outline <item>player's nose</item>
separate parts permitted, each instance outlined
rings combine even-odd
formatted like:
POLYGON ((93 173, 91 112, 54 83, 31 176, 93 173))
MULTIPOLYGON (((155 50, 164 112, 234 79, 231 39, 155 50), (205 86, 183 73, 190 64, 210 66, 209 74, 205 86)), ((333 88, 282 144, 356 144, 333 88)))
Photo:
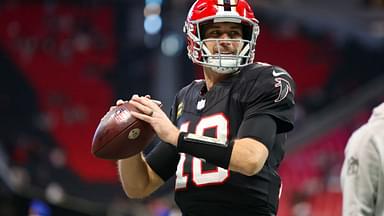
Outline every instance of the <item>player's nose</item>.
POLYGON ((229 33, 225 32, 224 32, 220 35, 219 39, 230 39, 229 33))
POLYGON ((219 43, 222 47, 223 46, 229 46, 231 43, 229 35, 227 33, 223 33, 222 35, 221 33, 219 40, 220 38, 219 43))

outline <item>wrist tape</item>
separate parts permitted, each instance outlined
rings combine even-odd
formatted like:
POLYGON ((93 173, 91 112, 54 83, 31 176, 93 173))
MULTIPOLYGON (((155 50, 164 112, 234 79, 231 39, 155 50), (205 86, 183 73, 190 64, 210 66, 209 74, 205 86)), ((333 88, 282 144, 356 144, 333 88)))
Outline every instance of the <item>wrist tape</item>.
POLYGON ((233 141, 225 142, 219 139, 214 138, 205 136, 200 136, 192 133, 180 132, 178 139, 177 147, 177 151, 189 154, 195 157, 204 159, 208 162, 217 166, 227 169, 229 165, 234 143, 233 141))

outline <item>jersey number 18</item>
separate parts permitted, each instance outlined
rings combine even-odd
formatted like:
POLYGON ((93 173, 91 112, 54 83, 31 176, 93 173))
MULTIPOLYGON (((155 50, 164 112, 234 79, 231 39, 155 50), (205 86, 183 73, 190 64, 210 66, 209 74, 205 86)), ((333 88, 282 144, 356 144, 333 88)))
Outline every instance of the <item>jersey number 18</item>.
MULTIPOLYGON (((215 184, 219 184, 225 181, 229 176, 229 171, 223 168, 217 167, 216 166, 216 170, 202 170, 202 164, 204 163, 201 159, 194 157, 192 159, 192 172, 189 174, 184 172, 184 168, 186 157, 185 153, 180 153, 180 158, 177 169, 176 174, 176 180, 175 189, 186 189, 189 178, 192 178, 193 183, 197 186, 202 186, 215 184)), ((204 135, 205 130, 213 128, 216 130, 216 137, 214 138, 219 138, 227 142, 228 128, 228 121, 225 116, 221 113, 216 114, 202 118, 198 123, 195 130, 195 134, 200 135, 204 135)), ((184 122, 180 127, 180 131, 187 132, 189 128, 189 122, 184 122)))

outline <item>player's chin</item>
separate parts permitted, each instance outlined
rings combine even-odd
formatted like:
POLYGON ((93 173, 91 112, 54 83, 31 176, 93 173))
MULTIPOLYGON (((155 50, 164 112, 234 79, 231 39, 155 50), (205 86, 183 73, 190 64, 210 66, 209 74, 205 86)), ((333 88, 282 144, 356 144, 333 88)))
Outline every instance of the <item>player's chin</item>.
POLYGON ((221 57, 232 57, 236 56, 236 54, 231 52, 232 53, 217 53, 213 55, 218 58, 221 57))

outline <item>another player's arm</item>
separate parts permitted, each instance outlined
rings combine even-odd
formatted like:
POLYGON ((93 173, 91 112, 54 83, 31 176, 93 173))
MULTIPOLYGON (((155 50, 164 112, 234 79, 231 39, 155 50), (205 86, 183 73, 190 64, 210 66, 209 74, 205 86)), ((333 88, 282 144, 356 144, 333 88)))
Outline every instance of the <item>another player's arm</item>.
POLYGON ((346 155, 342 168, 341 175, 341 186, 343 193, 343 215, 359 214, 372 213, 374 212, 377 187, 379 183, 380 167, 380 156, 377 150, 377 143, 375 143, 375 138, 371 135, 364 135, 364 138, 358 138, 354 135, 349 142, 347 146, 346 155), (360 145, 353 145, 357 143, 360 145))
POLYGON ((149 195, 161 186, 164 182, 151 168, 147 163, 144 158, 141 153, 126 159, 122 159, 118 161, 118 171, 123 188, 128 197, 133 198, 143 198, 149 195))

